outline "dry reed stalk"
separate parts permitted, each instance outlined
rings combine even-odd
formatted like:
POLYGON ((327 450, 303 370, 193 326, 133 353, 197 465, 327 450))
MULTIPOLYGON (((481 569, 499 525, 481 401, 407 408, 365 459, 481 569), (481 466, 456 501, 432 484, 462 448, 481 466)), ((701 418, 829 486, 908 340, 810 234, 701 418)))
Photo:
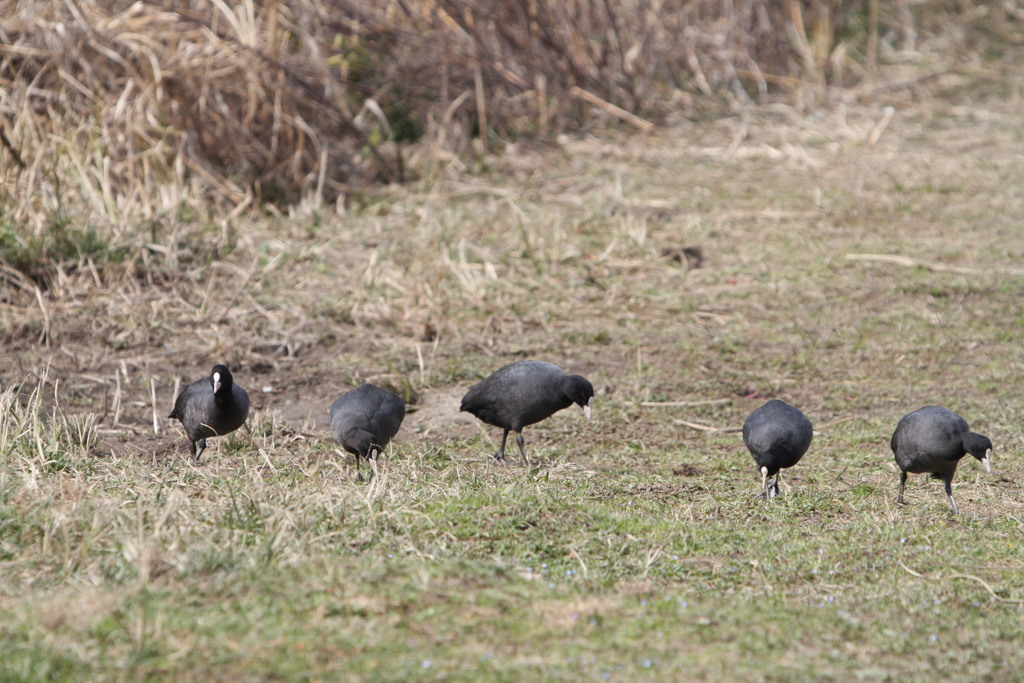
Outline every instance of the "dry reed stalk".
POLYGON ((156 381, 155 377, 150 376, 150 394, 152 413, 153 434, 159 435, 159 408, 157 402, 156 381))
POLYGON ((582 89, 577 86, 573 86, 570 90, 570 94, 588 102, 617 118, 626 122, 644 132, 650 132, 655 129, 655 125, 615 105, 608 102, 593 94, 582 89))

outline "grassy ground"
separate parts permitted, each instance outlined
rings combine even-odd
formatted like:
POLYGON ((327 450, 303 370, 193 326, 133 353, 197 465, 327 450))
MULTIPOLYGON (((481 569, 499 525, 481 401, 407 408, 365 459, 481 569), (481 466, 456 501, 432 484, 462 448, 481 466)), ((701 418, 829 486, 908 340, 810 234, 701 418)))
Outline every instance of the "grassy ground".
POLYGON ((344 212, 318 207, 213 225, 187 215, 162 221, 116 260, 55 270, 44 286, 6 275, 0 482, 0 623, 3 680, 249 680, 912 679, 1006 680, 1020 675, 1024 570, 1019 370, 1024 312, 1024 176, 1019 105, 999 102, 940 108, 905 104, 882 130, 882 110, 838 110, 815 119, 770 109, 735 120, 675 128, 656 137, 567 140, 560 150, 524 150, 485 160, 472 180, 443 178, 350 201, 344 212), (501 468, 486 459, 501 434, 456 411, 468 384, 512 359, 542 357, 590 377, 598 392, 594 422, 571 409, 525 432, 536 466, 501 468), (898 477, 887 442, 899 416, 929 402, 954 408, 997 446, 992 476, 967 458, 953 483, 962 514, 953 518, 939 483, 914 476, 904 509, 894 506, 898 477), (354 483, 352 466, 326 437, 326 408, 340 392, 363 380, 390 384, 414 400, 384 475, 371 485, 354 483), (213 442, 200 467, 190 466, 181 429, 167 419, 177 382, 201 376, 224 360, 254 398, 250 429, 213 442), (782 397, 806 411, 819 432, 806 459, 783 477, 783 497, 766 504, 753 498, 761 482, 734 428, 768 397, 782 397))

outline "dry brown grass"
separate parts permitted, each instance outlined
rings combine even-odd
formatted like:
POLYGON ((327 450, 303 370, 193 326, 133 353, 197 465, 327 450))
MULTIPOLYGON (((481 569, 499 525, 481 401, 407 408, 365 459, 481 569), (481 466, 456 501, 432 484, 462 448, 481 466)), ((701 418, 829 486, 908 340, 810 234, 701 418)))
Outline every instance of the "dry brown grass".
MULTIPOLYGON (((830 87, 868 83, 878 64, 917 66, 903 75, 912 80, 934 67, 930 47, 940 34, 950 61, 939 65, 941 75, 973 55, 973 3, 960 3, 924 21, 905 6, 873 12, 876 2, 839 3, 835 0, 744 0, 740 2, 555 2, 428 0, 364 3, 341 0, 229 3, 201 0, 185 3, 75 2, 0 2, 0 131, 4 132, 0 181, 6 224, 5 261, 25 271, 8 242, 30 254, 55 231, 54 224, 71 221, 115 248, 159 250, 169 248, 169 224, 212 224, 266 202, 331 201, 367 184, 402 181, 410 164, 420 174, 469 150, 469 143, 578 130, 599 120, 649 125, 638 118, 693 117, 729 101, 738 104, 777 92, 807 106, 827 99, 830 87)), ((43 254, 58 261, 86 251, 74 235, 64 247, 43 254)), ((999 23, 1009 10, 993 9, 991 21, 999 23)))

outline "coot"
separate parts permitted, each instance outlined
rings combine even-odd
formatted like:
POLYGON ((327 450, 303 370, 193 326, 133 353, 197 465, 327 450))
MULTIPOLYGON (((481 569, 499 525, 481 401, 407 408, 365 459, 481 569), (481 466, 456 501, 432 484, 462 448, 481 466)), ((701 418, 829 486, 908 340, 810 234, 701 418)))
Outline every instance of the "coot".
POLYGON ((812 440, 813 430, 810 420, 798 409, 781 400, 772 399, 751 413, 743 426, 743 440, 754 459, 762 478, 762 497, 771 498, 779 494, 779 469, 791 467, 799 462, 808 449, 812 440))
POLYGON ((524 427, 544 420, 560 410, 575 404, 579 405, 590 420, 594 396, 594 390, 590 382, 580 375, 568 375, 554 364, 536 360, 522 360, 506 365, 470 388, 462 399, 460 410, 469 412, 484 422, 504 429, 500 448, 492 457, 506 465, 505 448, 509 431, 517 432, 516 442, 525 465, 529 465, 521 432, 524 427))
POLYGON ((178 419, 184 427, 190 443, 190 450, 194 462, 198 462, 206 446, 206 439, 227 434, 239 428, 246 420, 249 410, 249 397, 244 389, 233 382, 233 378, 226 365, 218 364, 213 367, 211 375, 188 384, 177 397, 170 418, 178 419))
POLYGON ((925 406, 904 416, 899 422, 893 435, 890 444, 901 473, 898 504, 904 504, 903 496, 908 473, 930 473, 933 478, 942 480, 954 514, 959 512, 952 495, 951 482, 960 459, 968 454, 977 458, 991 473, 992 443, 987 437, 970 431, 967 422, 960 415, 946 408, 935 406, 925 406))
POLYGON ((345 393, 334 402, 329 411, 331 432, 344 449, 356 457, 357 480, 361 481, 360 458, 368 459, 374 476, 377 474, 377 458, 399 430, 405 415, 405 404, 396 394, 369 383, 365 383, 345 393))

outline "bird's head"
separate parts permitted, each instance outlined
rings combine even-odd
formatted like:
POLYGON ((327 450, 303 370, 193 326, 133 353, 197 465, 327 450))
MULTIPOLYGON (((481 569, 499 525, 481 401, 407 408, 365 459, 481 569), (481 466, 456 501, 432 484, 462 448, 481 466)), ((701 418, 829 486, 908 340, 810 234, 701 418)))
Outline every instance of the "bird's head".
POLYGON ((213 367, 210 377, 214 394, 219 394, 225 389, 230 391, 233 382, 231 374, 226 365, 219 364, 213 367))
POLYGON ((344 447, 351 452, 368 460, 376 459, 383 449, 375 443, 376 440, 373 434, 358 427, 352 427, 342 435, 341 442, 344 447))
POLYGON ((585 378, 579 375, 568 375, 566 385, 567 389, 566 393, 567 397, 582 408, 587 419, 591 419, 594 397, 595 393, 592 384, 585 378))
POLYGON ((985 436, 971 432, 969 432, 963 436, 963 445, 965 452, 971 455, 980 461, 985 468, 987 472, 991 472, 991 462, 993 451, 993 447, 991 441, 985 436))

